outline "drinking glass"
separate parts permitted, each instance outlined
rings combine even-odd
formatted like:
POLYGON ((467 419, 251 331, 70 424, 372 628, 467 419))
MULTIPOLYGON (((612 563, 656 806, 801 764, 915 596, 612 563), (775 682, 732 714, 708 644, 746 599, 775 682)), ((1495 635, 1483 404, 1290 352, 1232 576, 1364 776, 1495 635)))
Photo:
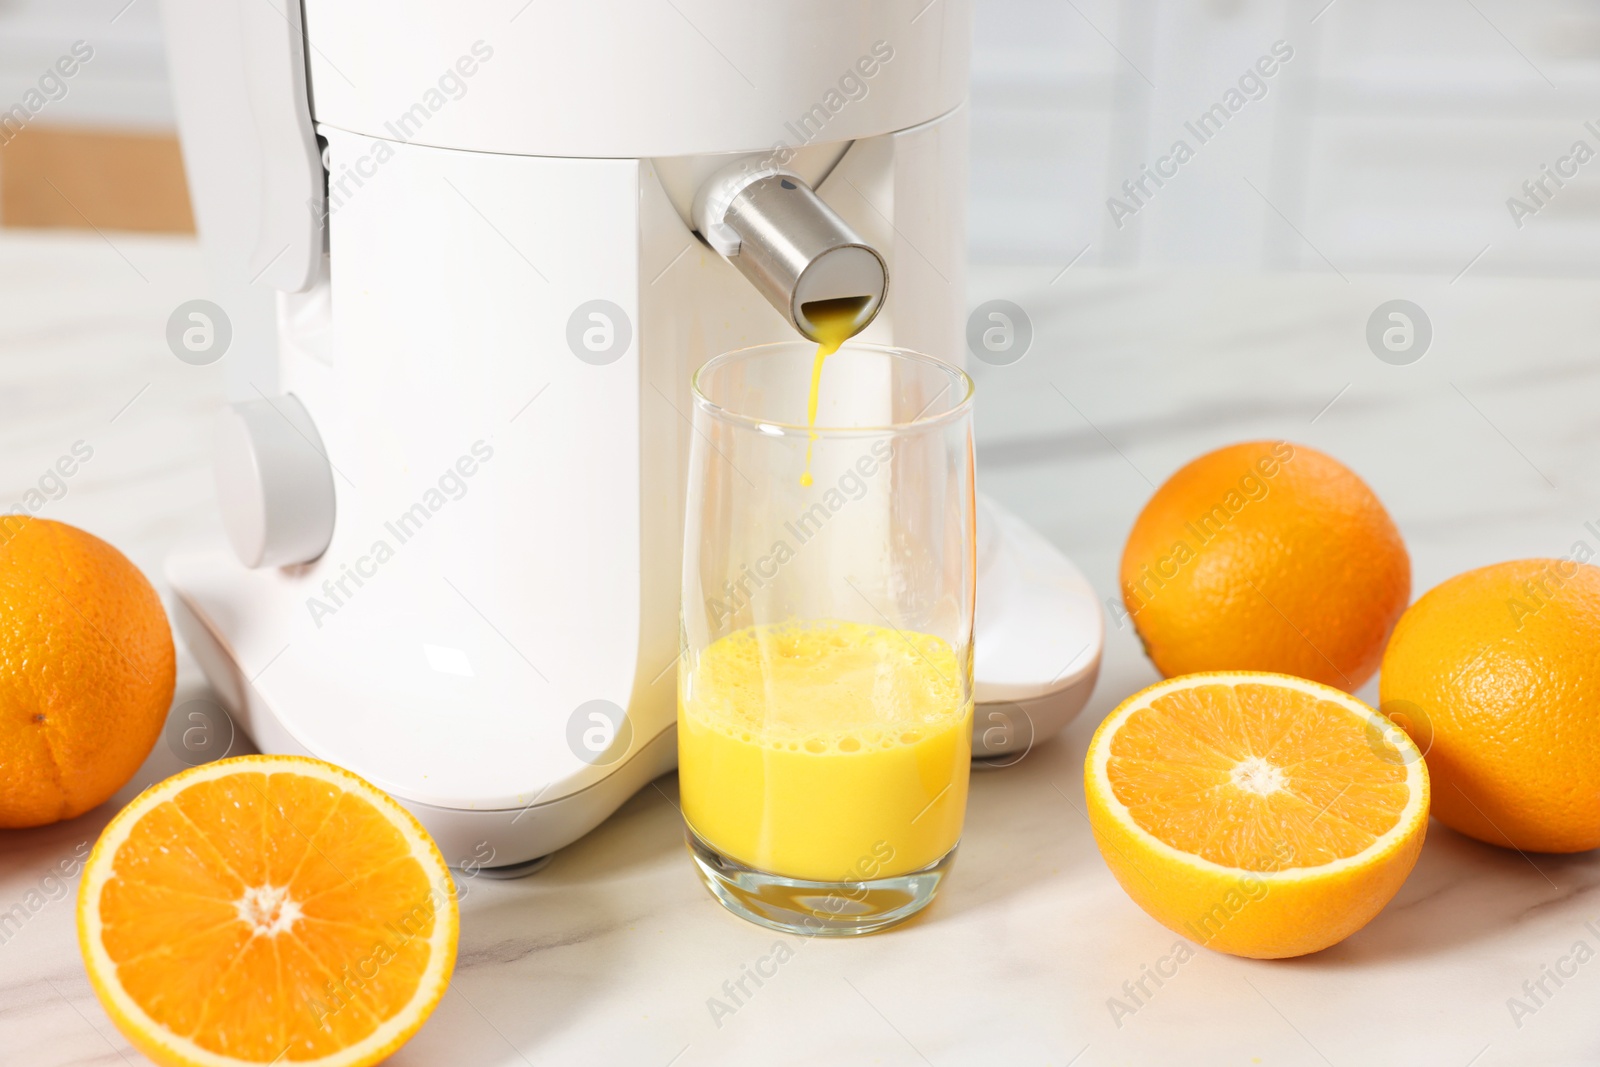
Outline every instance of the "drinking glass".
POLYGON ((873 932, 907 919, 927 905, 950 868, 964 821, 970 767, 975 534, 970 378, 957 367, 909 350, 850 343, 825 360, 814 427, 806 419, 815 345, 795 341, 741 349, 710 359, 695 376, 682 597, 683 656, 679 669, 679 776, 689 849, 707 887, 731 912, 770 928, 807 935, 844 936, 873 932))

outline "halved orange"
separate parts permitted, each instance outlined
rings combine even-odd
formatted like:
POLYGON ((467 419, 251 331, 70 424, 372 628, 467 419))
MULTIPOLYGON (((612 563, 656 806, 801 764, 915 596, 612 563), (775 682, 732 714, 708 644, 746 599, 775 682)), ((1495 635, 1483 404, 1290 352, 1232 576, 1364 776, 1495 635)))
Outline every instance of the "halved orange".
POLYGON ((1090 742, 1084 769, 1090 826, 1103 856, 1122 887, 1151 916, 1186 938, 1219 951, 1257 958, 1281 958, 1317 951, 1342 940, 1369 922, 1397 892, 1420 853, 1427 821, 1430 784, 1421 754, 1406 734, 1364 703, 1340 690, 1296 677, 1259 671, 1183 675, 1152 686, 1127 699, 1105 719, 1090 742))
POLYGON ((86 863, 78 900, 79 942, 91 984, 112 1021, 141 1052, 167 1067, 231 1067, 268 1063, 345 1067, 373 1064, 396 1051, 428 1018, 445 990, 455 962, 459 921, 453 881, 439 851, 420 824, 392 799, 354 774, 311 758, 255 755, 222 760, 190 769, 146 790, 111 820, 86 863))

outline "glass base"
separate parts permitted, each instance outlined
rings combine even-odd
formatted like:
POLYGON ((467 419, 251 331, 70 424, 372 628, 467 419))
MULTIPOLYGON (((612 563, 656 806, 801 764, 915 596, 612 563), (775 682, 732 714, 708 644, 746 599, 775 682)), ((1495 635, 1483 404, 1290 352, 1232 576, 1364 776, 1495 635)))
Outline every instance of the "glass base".
POLYGON ((687 844, 705 886, 729 911, 763 927, 800 936, 847 937, 874 933, 906 921, 931 903, 955 856, 956 847, 925 868, 897 876, 854 882, 825 882, 786 877, 748 867, 719 853, 686 826, 687 844))

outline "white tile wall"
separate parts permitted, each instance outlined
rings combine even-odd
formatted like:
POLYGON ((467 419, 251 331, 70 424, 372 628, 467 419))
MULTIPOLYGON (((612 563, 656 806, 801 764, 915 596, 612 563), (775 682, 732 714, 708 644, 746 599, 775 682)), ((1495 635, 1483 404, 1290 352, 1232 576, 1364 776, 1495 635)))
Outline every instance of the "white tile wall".
POLYGON ((1600 121, 1600 4, 1587 0, 1172 0, 978 0, 974 82, 974 152, 971 250, 977 262, 1064 264, 1088 243, 1087 264, 1423 272, 1453 276, 1480 254, 1471 270, 1487 273, 1592 274, 1600 267, 1600 136, 1584 130, 1585 119, 1600 121), (1113 225, 1105 199, 1157 155, 1277 39, 1296 49, 1261 100, 1249 103, 1120 229, 1113 225), (1505 201, 1583 137, 1598 156, 1519 229, 1505 201))
POLYGON ((27 0, 0 0, 0 111, 16 103, 75 41, 82 40, 94 48, 94 58, 67 82, 66 96, 49 102, 35 121, 145 129, 169 129, 173 126, 157 0, 27 0))

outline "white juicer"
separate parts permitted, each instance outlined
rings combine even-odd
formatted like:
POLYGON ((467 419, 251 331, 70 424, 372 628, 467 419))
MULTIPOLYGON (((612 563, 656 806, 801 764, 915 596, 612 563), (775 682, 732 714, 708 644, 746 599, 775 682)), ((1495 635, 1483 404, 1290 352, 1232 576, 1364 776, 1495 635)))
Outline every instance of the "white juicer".
MULTIPOLYGON (((274 365, 243 376, 217 426, 217 483, 227 539, 196 537, 168 559, 181 633, 235 719, 263 751, 310 754, 350 768, 391 793, 423 821, 451 863, 515 870, 577 839, 675 762, 676 673, 690 373, 717 352, 811 333, 805 310, 820 300, 856 300, 866 339, 963 362, 968 2, 891 2, 860 0, 607 0, 529 5, 523 0, 399 0, 380 6, 343 0, 164 0, 170 62, 192 198, 219 284, 276 290, 274 365)), ((980 502, 974 753, 1009 759, 1061 728, 1089 698, 1104 633, 1095 594, 1069 561, 1011 514, 980 502)))

